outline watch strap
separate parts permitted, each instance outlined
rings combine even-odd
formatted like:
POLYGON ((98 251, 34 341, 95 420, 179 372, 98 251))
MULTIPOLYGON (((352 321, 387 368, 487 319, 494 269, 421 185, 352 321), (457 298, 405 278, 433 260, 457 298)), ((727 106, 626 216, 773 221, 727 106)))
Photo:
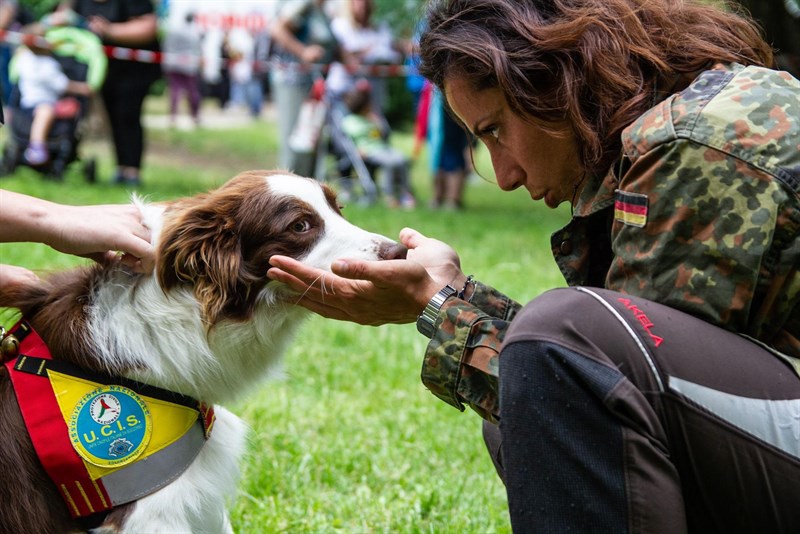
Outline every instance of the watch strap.
POLYGON ((432 338, 435 330, 435 325, 436 319, 441 308, 448 298, 457 294, 457 290, 449 285, 447 285, 439 291, 433 296, 417 319, 416 325, 419 332, 429 338, 432 338))

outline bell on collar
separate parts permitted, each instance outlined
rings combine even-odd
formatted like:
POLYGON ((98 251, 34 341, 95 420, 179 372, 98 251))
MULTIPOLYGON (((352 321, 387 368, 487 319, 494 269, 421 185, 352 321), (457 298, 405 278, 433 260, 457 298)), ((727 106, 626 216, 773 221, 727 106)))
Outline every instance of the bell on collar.
POLYGON ((15 358, 19 353, 19 341, 13 334, 7 333, 4 328, 0 327, 0 337, 3 339, 0 342, 0 356, 3 361, 15 358))

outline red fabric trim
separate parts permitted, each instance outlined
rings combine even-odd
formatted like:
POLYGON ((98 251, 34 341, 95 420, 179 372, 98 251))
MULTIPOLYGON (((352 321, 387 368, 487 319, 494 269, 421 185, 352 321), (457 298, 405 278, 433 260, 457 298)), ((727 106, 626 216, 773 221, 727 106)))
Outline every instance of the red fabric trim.
POLYGON ((31 331, 20 343, 20 357, 5 363, 14 388, 19 405, 34 447, 45 470, 56 485, 65 501, 72 517, 81 517, 113 508, 113 504, 101 481, 92 481, 82 460, 74 449, 69 438, 67 426, 63 418, 49 379, 45 376, 40 376, 14 370, 14 364, 26 355, 48 359, 52 359, 48 348, 35 331, 31 331))
POLYGON ((628 213, 639 215, 647 215, 648 211, 648 205, 638 205, 618 200, 615 200, 615 209, 628 213))
POLYGON ((200 403, 198 407, 200 412, 200 416, 203 424, 204 429, 205 439, 208 439, 211 433, 215 420, 215 415, 213 405, 209 405, 205 403, 200 403))

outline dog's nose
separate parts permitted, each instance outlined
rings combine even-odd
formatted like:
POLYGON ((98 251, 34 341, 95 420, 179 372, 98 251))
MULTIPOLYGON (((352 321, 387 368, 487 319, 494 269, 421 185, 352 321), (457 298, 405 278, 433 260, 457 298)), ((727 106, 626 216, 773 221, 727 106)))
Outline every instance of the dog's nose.
POLYGON ((386 260, 405 259, 408 251, 404 245, 397 243, 381 243, 378 250, 378 256, 380 260, 386 260))

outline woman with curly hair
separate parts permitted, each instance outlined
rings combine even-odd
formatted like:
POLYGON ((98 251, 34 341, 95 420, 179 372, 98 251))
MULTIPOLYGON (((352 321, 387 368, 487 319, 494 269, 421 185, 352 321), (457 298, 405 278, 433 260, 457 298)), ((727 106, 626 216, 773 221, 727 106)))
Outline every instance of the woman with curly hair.
POLYGON ((323 315, 365 324, 416 322, 421 333, 431 338, 423 361, 422 380, 437 397, 462 410, 467 404, 485 418, 484 437, 507 489, 512 527, 519 532, 800 532, 800 515, 795 505, 800 489, 800 251, 800 85, 790 74, 774 70, 772 52, 748 17, 706 3, 683 0, 433 0, 422 39, 420 72, 441 90, 453 115, 487 146, 501 190, 523 188, 550 207, 569 201, 573 220, 551 237, 550 249, 569 286, 548 291, 524 306, 462 272, 458 256, 448 245, 406 228, 399 237, 409 248, 407 260, 372 263, 348 260, 335 263, 333 277, 284 258, 274 258, 271 276, 305 292, 299 303, 323 315))

